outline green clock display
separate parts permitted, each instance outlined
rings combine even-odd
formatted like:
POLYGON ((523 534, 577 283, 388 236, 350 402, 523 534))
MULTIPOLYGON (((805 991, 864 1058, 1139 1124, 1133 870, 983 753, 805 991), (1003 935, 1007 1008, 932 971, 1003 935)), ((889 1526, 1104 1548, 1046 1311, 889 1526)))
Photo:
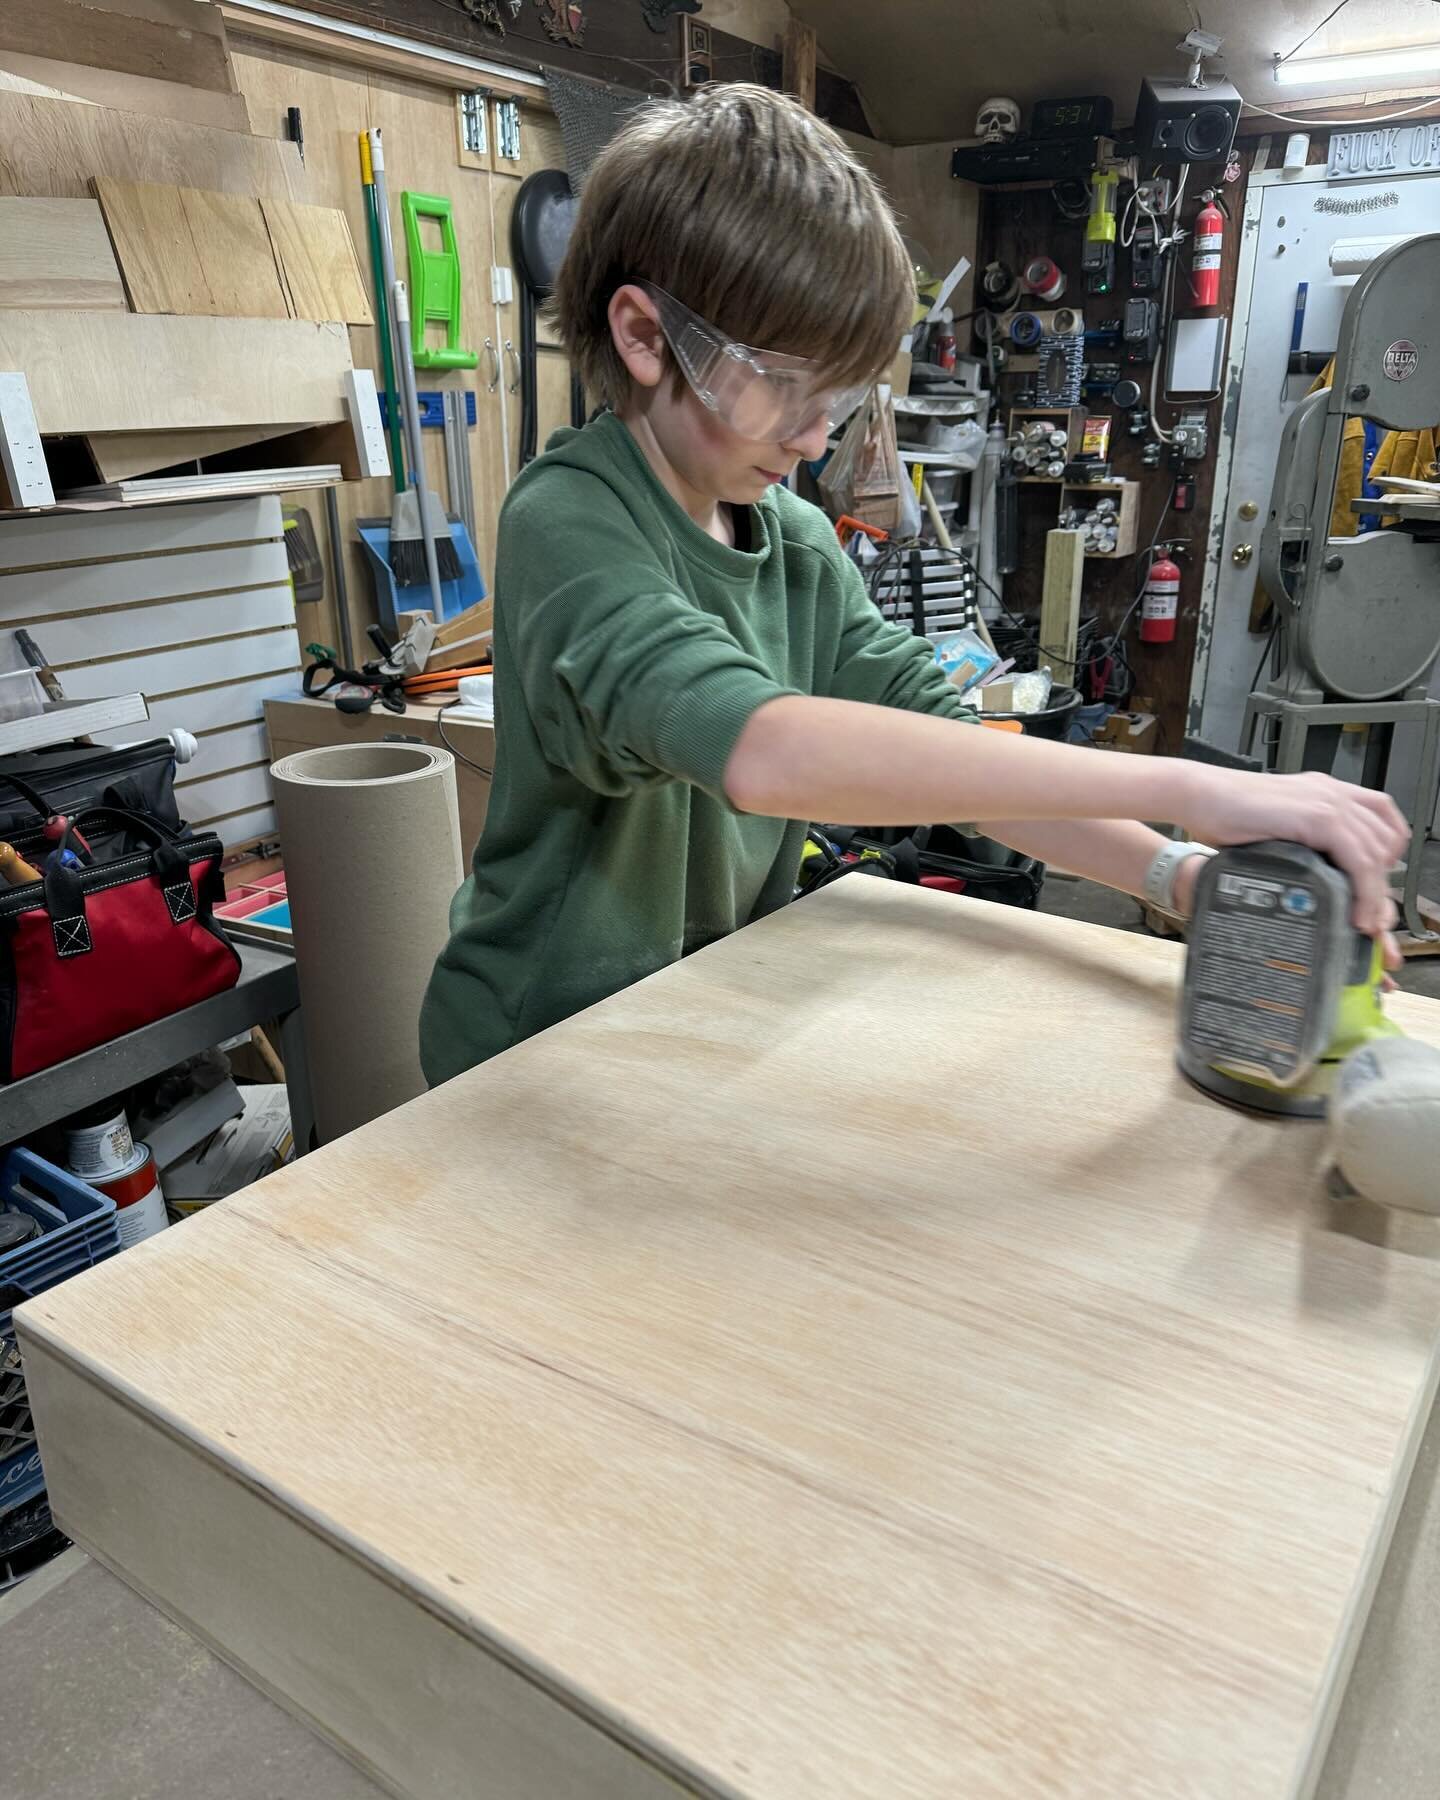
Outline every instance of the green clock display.
POLYGON ((1030 137, 1043 139, 1109 134, 1113 123, 1113 103, 1108 97, 1093 95, 1039 100, 1032 107, 1030 137))

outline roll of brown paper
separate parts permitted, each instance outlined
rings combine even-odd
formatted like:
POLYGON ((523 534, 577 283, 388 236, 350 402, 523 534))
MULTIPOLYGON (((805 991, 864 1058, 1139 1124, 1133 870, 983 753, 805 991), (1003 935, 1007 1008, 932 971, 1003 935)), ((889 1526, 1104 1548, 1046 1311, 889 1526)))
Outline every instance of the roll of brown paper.
POLYGON ((435 959, 448 937, 448 907, 463 877, 454 762, 448 752, 422 745, 373 743, 313 748, 282 759, 272 767, 319 1141, 332 1141, 424 1092, 418 1044, 418 1014, 435 959))

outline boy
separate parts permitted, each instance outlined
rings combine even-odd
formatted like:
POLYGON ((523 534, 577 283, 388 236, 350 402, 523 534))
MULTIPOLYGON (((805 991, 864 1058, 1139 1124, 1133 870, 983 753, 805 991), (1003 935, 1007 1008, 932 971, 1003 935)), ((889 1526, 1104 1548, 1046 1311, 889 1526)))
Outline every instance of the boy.
POLYGON ((1390 799, 1316 775, 1269 778, 1164 758, 1114 756, 979 729, 921 640, 881 619, 824 515, 779 485, 799 460, 821 457, 828 435, 891 359, 914 304, 911 267, 883 198, 837 136, 795 102, 756 87, 724 85, 640 111, 593 165, 556 293, 557 322, 587 389, 614 409, 553 444, 515 483, 501 517, 496 586, 497 769, 486 825, 422 1010, 422 1056, 435 1084, 788 902, 808 819, 870 825, 968 819, 1013 849, 1186 912, 1199 863, 1136 820, 1165 820, 1217 844, 1283 836, 1326 852, 1352 876, 1358 926, 1378 936, 1394 919, 1386 880, 1408 837, 1390 799))

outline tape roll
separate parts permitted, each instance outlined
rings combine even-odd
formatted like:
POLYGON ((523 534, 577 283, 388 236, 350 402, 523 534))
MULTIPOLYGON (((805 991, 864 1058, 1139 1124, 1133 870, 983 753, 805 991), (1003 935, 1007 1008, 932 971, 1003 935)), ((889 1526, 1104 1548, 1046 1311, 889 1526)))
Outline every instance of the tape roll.
POLYGON ((1010 339, 1017 348, 1024 349, 1032 348, 1038 344, 1043 334, 1043 326, 1041 320, 1033 313, 1021 312, 1015 314, 1010 323, 1010 339))
POLYGON ((1379 1039, 1358 1049, 1340 1066, 1329 1106, 1330 1149, 1335 1165, 1352 1191, 1372 1201, 1413 1212, 1440 1213, 1440 1050, 1408 1038, 1379 1039))
POLYGON ((435 958, 447 940, 449 904, 463 877, 454 759, 447 751, 416 744, 359 743, 313 748, 282 759, 271 768, 284 857, 317 1128, 322 1142, 333 1140, 419 1095, 426 1087, 419 1060, 418 1018, 435 958))

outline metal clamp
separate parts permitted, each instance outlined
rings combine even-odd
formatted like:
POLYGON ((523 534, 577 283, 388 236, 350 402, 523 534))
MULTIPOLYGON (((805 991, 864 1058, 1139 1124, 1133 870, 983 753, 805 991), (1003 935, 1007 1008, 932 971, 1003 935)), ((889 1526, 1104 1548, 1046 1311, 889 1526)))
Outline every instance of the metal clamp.
POLYGON ((513 359, 513 378, 508 387, 508 391, 512 396, 520 391, 522 367, 520 356, 514 345, 512 340, 507 338, 504 344, 506 355, 513 359))
POLYGON ((493 370, 487 385, 487 391, 492 393, 496 391, 502 377, 502 367, 500 354, 492 338, 486 336, 483 347, 493 360, 493 370))

